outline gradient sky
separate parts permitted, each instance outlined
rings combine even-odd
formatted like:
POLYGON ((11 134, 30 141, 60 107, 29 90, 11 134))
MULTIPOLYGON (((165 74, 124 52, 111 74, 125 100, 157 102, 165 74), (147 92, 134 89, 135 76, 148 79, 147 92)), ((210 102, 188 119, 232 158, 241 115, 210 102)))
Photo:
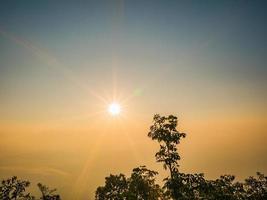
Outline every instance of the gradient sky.
POLYGON ((215 178, 222 174, 235 174, 239 180, 260 171, 267 174, 267 38, 266 13, 267 5, 265 1, 188 1, 115 1, 0 1, 0 175, 1 179, 14 175, 31 180, 34 186, 38 181, 58 189, 64 200, 93 198, 96 187, 104 183, 104 177, 112 173, 129 173, 135 166, 144 165, 160 172, 159 180, 166 176, 161 165, 155 162, 154 155, 159 147, 146 136, 154 114, 173 114, 179 117, 179 129, 188 134, 181 144, 179 150, 181 154, 181 170, 187 172, 204 172, 207 178, 215 178), (122 115, 114 118, 107 113, 106 105, 115 100, 123 105, 122 115))

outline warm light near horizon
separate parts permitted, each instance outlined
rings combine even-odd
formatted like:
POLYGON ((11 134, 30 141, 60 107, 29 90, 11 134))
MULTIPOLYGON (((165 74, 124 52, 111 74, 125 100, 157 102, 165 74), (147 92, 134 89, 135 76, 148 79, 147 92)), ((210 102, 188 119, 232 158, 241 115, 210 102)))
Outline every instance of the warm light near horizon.
POLYGON ((120 114, 121 110, 121 106, 117 103, 111 103, 108 108, 109 113, 114 116, 120 114))

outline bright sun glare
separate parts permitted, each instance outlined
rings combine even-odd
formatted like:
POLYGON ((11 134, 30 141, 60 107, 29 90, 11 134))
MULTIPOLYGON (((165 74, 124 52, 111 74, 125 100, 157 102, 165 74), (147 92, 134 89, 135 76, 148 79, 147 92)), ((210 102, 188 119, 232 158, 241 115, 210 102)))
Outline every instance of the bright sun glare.
POLYGON ((111 103, 108 108, 108 110, 110 114, 115 116, 116 115, 120 114, 121 110, 121 108, 119 104, 117 103, 111 103))

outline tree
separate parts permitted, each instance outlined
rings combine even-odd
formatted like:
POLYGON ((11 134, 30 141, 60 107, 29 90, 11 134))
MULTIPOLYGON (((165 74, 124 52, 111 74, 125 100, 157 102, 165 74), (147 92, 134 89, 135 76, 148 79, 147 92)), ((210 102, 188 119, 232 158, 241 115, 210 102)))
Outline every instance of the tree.
POLYGON ((105 185, 106 186, 98 187, 96 191, 95 198, 97 200, 122 200, 126 199, 126 195, 128 191, 128 183, 126 178, 124 174, 114 175, 111 174, 110 176, 105 178, 105 185))
POLYGON ((57 190, 55 189, 48 189, 50 188, 46 186, 41 184, 42 183, 38 183, 37 185, 40 191, 41 191, 42 197, 39 199, 44 200, 60 200, 60 195, 56 194, 53 193, 57 190))
POLYGON ((208 187, 208 183, 205 179, 203 173, 197 174, 187 174, 178 172, 174 174, 173 179, 169 179, 169 178, 165 179, 165 188, 167 189, 167 193, 172 193, 169 195, 174 196, 173 198, 181 200, 191 200, 208 199, 206 193, 207 195, 208 187), (171 191, 168 189, 170 188, 174 189, 171 191))
POLYGON ((251 200, 260 200, 267 199, 267 177, 263 174, 259 172, 257 172, 257 178, 251 177, 245 180, 244 187, 244 189, 246 193, 246 199, 251 200))
POLYGON ((129 180, 129 186, 128 199, 141 200, 145 200, 143 199, 150 200, 163 199, 163 192, 161 188, 158 184, 155 183, 155 177, 158 173, 158 172, 151 170, 147 169, 145 166, 141 166, 133 169, 131 176, 129 180))
POLYGON ((35 198, 29 194, 31 193, 26 193, 26 188, 29 187, 30 183, 29 181, 21 180, 19 180, 16 176, 12 176, 14 177, 4 180, 2 180, 0 188, 0 199, 3 200, 32 200, 35 198))
POLYGON ((163 191, 159 185, 155 183, 155 177, 157 174, 157 172, 148 169, 144 166, 139 166, 141 167, 134 168, 130 177, 126 179, 126 176, 122 174, 116 175, 111 175, 105 178, 105 185, 97 188, 95 196, 95 200, 153 200, 164 199, 163 191))
POLYGON ((234 183, 235 176, 231 175, 223 175, 218 179, 217 179, 214 181, 208 181, 209 185, 209 189, 207 192, 208 199, 221 200, 226 200, 224 199, 231 200, 236 200, 238 199, 237 195, 236 190, 238 187, 236 186, 243 186, 234 183))
POLYGON ((177 189, 176 191, 174 187, 173 189, 174 184, 170 182, 174 182, 175 174, 179 173, 178 167, 179 167, 178 161, 180 160, 180 156, 177 150, 177 146, 180 142, 180 139, 185 137, 186 135, 185 133, 179 132, 176 128, 178 124, 178 121, 176 116, 170 115, 166 117, 165 116, 161 116, 157 114, 157 115, 154 116, 153 120, 153 124, 150 128, 148 135, 152 140, 156 140, 160 144, 160 148, 159 150, 155 155, 157 162, 163 162, 163 165, 164 169, 168 169, 170 173, 170 179, 165 179, 168 180, 169 184, 167 185, 171 191, 171 196, 172 194, 173 198, 178 199, 179 198, 179 194, 177 194, 177 189))

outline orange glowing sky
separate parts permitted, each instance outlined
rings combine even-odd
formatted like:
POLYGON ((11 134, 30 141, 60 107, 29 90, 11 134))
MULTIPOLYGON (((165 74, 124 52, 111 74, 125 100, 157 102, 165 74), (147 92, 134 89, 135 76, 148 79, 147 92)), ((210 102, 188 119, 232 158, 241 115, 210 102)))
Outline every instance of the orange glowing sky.
POLYGON ((41 182, 58 189, 64 200, 92 198, 96 187, 104 183, 104 177, 112 173, 121 173, 129 174, 132 168, 143 164, 160 172, 158 180, 162 180, 166 175, 161 165, 155 162, 154 155, 159 147, 146 136, 154 114, 158 113, 164 115, 173 114, 178 116, 180 130, 188 134, 179 147, 181 155, 181 170, 187 172, 204 172, 208 178, 215 178, 222 174, 236 174, 238 179, 253 175, 257 170, 267 174, 267 108, 266 27, 266 4, 258 1, 229 1, 225 2, 201 1, 130 1, 73 2, 34 1, 28 2, 14 1, 2 3, 0 10, 0 179, 15 175, 29 180, 34 184, 41 182), (113 105, 111 114, 109 106, 114 102, 119 104, 120 108, 113 105), (120 109, 118 115, 110 115, 120 109))

